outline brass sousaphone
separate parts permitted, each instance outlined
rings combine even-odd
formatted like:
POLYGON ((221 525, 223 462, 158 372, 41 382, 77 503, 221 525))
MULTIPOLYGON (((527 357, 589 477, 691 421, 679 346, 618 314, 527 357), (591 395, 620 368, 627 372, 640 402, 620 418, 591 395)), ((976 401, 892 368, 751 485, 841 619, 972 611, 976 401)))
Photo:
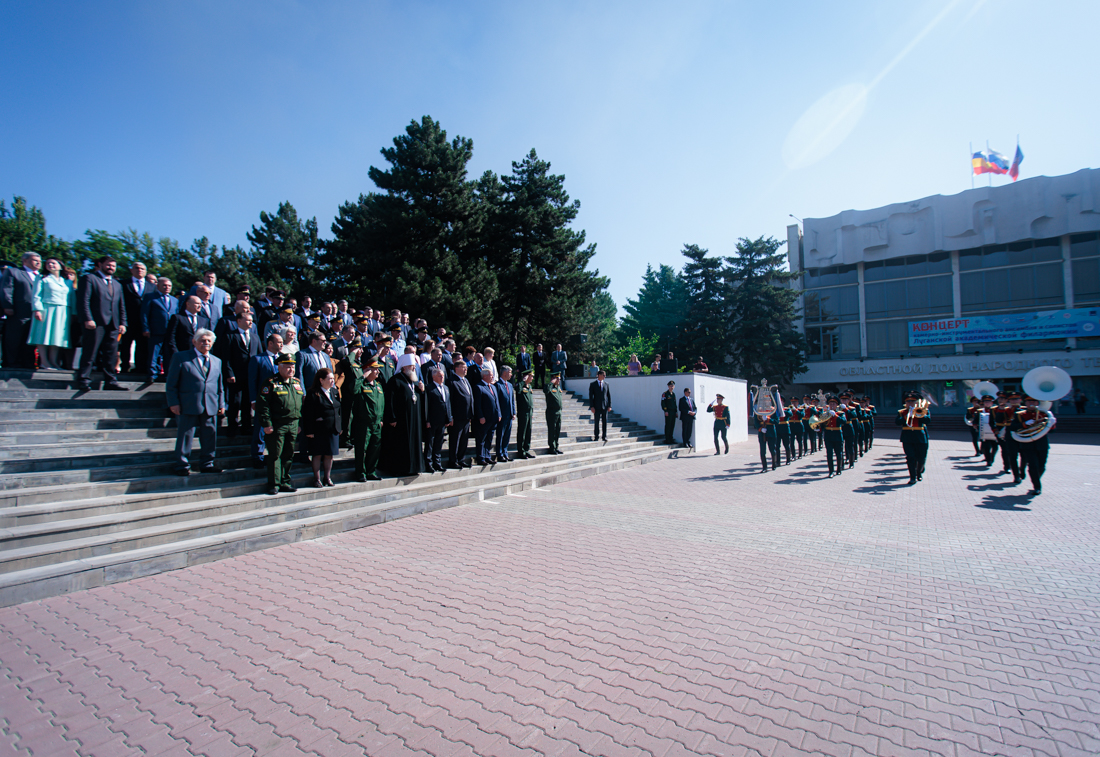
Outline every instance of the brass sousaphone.
POLYGON ((1036 423, 1021 430, 1011 432, 1014 439, 1019 442, 1032 442, 1046 435, 1056 423, 1056 418, 1048 411, 1053 402, 1066 396, 1072 390, 1072 377, 1062 369, 1055 366, 1041 366, 1028 372, 1021 381, 1021 385, 1027 395, 1039 400, 1042 415, 1036 423))

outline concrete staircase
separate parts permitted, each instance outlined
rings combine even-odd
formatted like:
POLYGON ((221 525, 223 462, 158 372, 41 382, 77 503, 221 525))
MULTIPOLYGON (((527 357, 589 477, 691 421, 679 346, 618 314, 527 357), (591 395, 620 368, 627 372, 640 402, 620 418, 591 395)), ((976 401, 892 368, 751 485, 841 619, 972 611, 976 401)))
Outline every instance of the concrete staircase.
POLYGON ((267 496, 265 471, 252 469, 247 438, 219 436, 217 461, 225 472, 179 477, 171 474, 176 424, 166 410, 163 384, 126 383, 130 392, 74 391, 69 373, 0 371, 0 607, 206 562, 275 545, 315 538, 421 513, 642 464, 673 455, 658 434, 614 414, 609 416, 608 442, 593 440, 591 418, 582 398, 568 392, 563 414, 560 456, 547 455, 543 394, 537 391, 532 448, 536 459, 359 484, 351 481, 352 451, 343 451, 333 466, 334 488, 305 488, 313 475, 303 464, 294 476, 298 492, 267 496))

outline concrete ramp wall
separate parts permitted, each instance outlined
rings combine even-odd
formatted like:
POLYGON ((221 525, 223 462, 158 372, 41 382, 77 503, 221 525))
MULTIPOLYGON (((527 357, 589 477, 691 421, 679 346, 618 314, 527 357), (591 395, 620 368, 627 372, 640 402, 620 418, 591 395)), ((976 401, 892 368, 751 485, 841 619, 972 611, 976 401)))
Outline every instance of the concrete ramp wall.
MULTIPOLYGON (((690 388, 698 409, 694 434, 695 446, 705 448, 712 444, 713 415, 705 412, 717 393, 723 394, 725 404, 730 407, 731 425, 728 433, 729 443, 746 441, 748 437, 747 420, 747 381, 702 373, 682 373, 631 377, 611 377, 607 379, 611 390, 613 411, 652 430, 664 433, 664 416, 660 406, 660 398, 670 380, 675 380, 677 400, 682 397, 684 388, 690 388)), ((570 391, 582 391, 586 398, 590 381, 583 384, 577 378, 569 381, 570 391)), ((681 427, 678 419, 675 434, 676 441, 681 440, 681 427)))

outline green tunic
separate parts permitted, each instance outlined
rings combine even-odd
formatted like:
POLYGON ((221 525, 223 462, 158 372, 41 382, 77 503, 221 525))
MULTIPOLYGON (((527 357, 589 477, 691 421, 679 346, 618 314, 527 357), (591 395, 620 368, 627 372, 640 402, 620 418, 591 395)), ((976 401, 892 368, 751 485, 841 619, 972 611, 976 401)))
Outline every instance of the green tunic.
POLYGON ((531 385, 521 383, 516 390, 517 424, 517 452, 520 457, 529 454, 532 434, 532 420, 534 408, 534 395, 531 385))
POLYGON ((381 449, 381 435, 385 403, 384 388, 380 382, 368 382, 364 380, 359 382, 359 387, 354 399, 351 433, 355 454, 355 473, 357 477, 376 475, 381 449))
POLYGON ((304 395, 304 391, 298 378, 294 377, 285 380, 278 374, 267 381, 261 390, 256 405, 257 419, 262 428, 272 427, 272 433, 266 435, 265 443, 267 454, 269 488, 289 489, 293 487, 290 471, 294 453, 294 442, 298 429, 304 395))
POLYGON ((546 406, 545 413, 548 431, 548 446, 551 452, 555 454, 558 450, 563 404, 563 393, 561 387, 550 384, 545 388, 546 406))

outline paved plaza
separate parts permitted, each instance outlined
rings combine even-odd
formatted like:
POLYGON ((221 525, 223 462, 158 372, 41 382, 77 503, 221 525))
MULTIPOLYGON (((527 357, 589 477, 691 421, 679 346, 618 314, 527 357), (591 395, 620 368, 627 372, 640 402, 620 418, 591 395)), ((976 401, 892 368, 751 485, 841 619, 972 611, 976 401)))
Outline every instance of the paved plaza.
POLYGON ((586 755, 1100 755, 1100 523, 1100 448, 1095 437, 1057 437, 1039 499, 978 463, 967 441, 933 440, 925 481, 911 489, 893 428, 854 469, 828 481, 823 453, 759 475, 755 439, 718 458, 708 449, 649 465, 119 584, 0 610, 0 754, 37 755, 586 755))

